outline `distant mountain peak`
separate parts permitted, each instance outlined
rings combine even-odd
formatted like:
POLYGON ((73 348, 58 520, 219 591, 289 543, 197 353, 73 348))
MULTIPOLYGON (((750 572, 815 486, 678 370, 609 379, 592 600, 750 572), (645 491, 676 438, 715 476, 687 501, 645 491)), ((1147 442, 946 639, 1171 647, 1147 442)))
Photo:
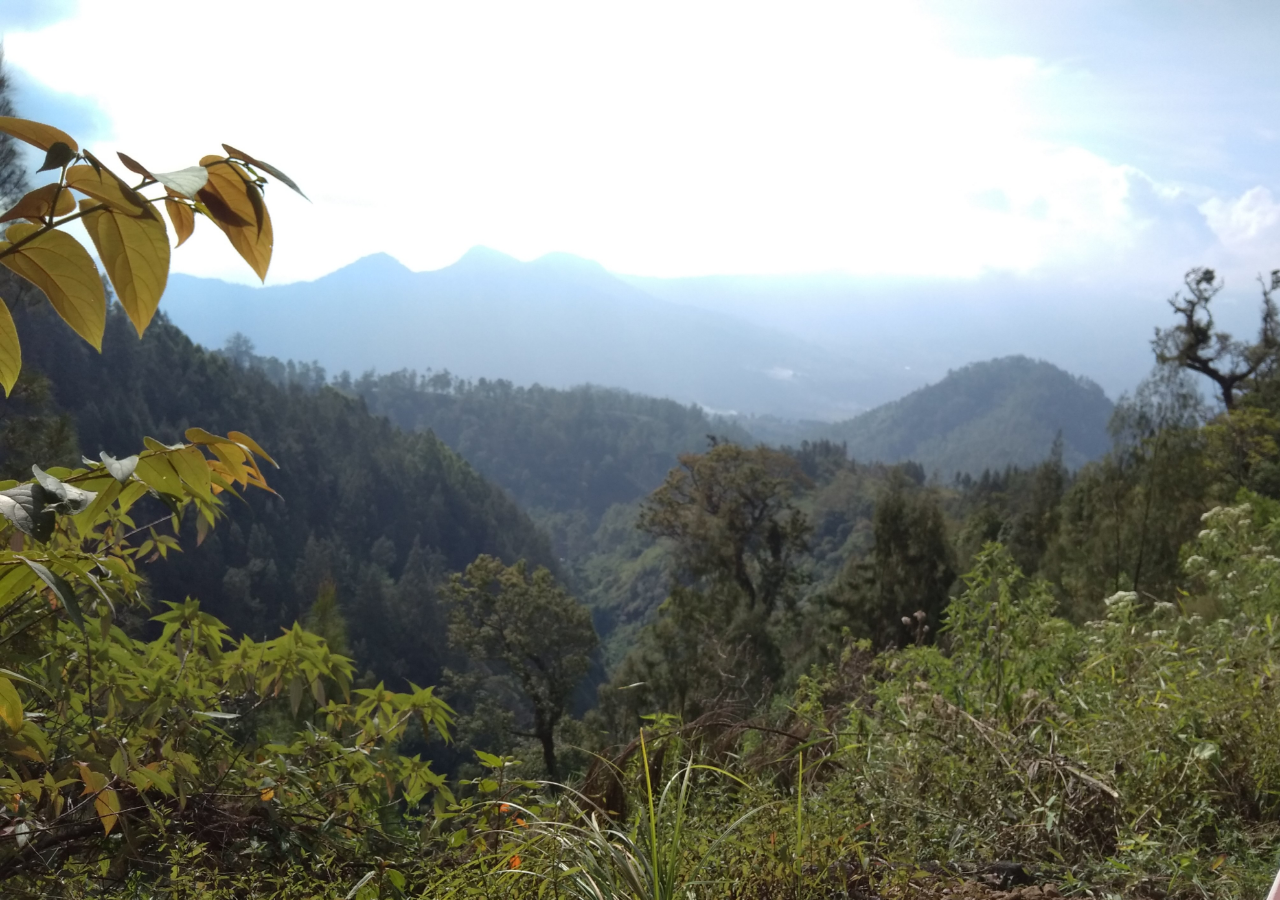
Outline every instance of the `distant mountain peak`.
POLYGON ((385 277, 395 275, 410 274, 410 270, 399 261, 387 253, 379 252, 362 257, 324 277, 328 278, 337 277, 344 279, 352 278, 365 279, 373 277, 385 277))
POLYGON ((509 255, 488 247, 477 245, 468 250, 457 261, 447 268, 474 270, 480 269, 484 270, 507 269, 520 265, 520 261, 509 255))
POLYGON ((602 264, 596 261, 565 252, 550 252, 536 259, 529 265, 565 272, 601 274, 609 274, 602 264))

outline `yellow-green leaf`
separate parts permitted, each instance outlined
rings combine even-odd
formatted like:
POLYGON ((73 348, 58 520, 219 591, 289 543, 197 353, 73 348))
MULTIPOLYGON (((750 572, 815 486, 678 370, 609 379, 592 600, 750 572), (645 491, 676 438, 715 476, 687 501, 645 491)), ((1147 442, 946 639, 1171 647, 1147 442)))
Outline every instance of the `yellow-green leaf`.
MULTIPOLYGON (((153 317, 166 285, 170 261, 170 248, 163 219, 159 217, 132 217, 104 207, 84 213, 83 222, 97 250, 121 304, 141 338, 153 317)), ((93 205, 91 201, 82 201, 82 208, 93 205)))
POLYGON ((96 810, 104 828, 104 834, 109 834, 117 822, 121 808, 117 792, 111 788, 105 788, 98 793, 94 801, 96 810))
POLYGON ((58 216, 67 215, 75 209, 74 197, 69 190, 55 182, 37 188, 29 192, 0 217, 0 223, 20 219, 41 219, 52 213, 58 216))
POLYGON ((181 246, 191 235, 194 229, 194 213, 190 207, 169 197, 165 197, 165 206, 177 237, 177 246, 181 246))
POLYGON ((66 183, 74 189, 106 204, 111 208, 132 216, 154 215, 149 204, 139 195, 103 166, 100 171, 91 165, 80 164, 70 167, 66 173, 66 183))
POLYGON ((164 455, 140 456, 134 473, 142 482, 160 492, 179 496, 183 493, 179 476, 169 461, 164 455))
POLYGON ((13 684, 9 679, 0 676, 0 721, 4 722, 13 734, 21 731, 23 724, 23 704, 21 698, 13 684))
POLYGON ((30 120, 12 117, 0 116, 0 131, 46 151, 55 143, 60 142, 67 144, 73 151, 78 151, 78 143, 64 132, 54 127, 30 120))
POLYGON ((21 370, 21 349, 15 324, 7 305, 0 298, 0 384, 4 389, 6 398, 12 390, 21 370))
POLYGON ((248 195, 250 177, 244 169, 222 157, 212 155, 203 157, 199 164, 207 170, 208 181, 200 193, 212 192, 223 202, 238 221, 229 221, 228 224, 242 225, 257 222, 254 206, 248 195))
MULTIPOLYGON (((0 258, 1 263, 42 290, 61 317, 85 340, 100 352, 106 317, 106 301, 104 288, 92 258, 78 241, 61 231, 51 230, 37 236, 15 252, 0 258)), ((39 231, 41 226, 21 222, 8 228, 5 242, 0 242, 0 252, 39 231)))
POLYGON ((211 473, 203 454, 196 447, 188 447, 168 454, 168 459, 182 479, 195 494, 208 501, 212 500, 210 489, 211 473))
POLYGON ((269 267, 273 245, 273 232, 270 217, 256 186, 250 182, 248 174, 235 164, 214 155, 202 159, 200 164, 209 169, 209 182, 200 193, 201 199, 213 214, 212 219, 224 232, 236 250, 264 281, 269 267), (211 200, 222 203, 233 216, 220 213, 211 200))
POLYGON ((278 463, 251 438, 246 434, 236 431, 230 431, 227 436, 231 440, 245 447, 261 457, 265 459, 278 469, 279 467, 278 463))

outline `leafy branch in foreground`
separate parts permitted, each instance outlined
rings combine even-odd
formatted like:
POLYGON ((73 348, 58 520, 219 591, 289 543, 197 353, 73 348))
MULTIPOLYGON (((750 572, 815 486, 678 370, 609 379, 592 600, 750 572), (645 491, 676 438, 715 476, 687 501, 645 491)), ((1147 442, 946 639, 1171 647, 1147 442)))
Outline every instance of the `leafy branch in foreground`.
POLYGON ((192 508, 201 539, 221 513, 221 495, 253 487, 270 490, 256 458, 271 459, 247 434, 220 436, 192 428, 185 443, 167 445, 148 439, 144 452, 120 461, 106 456, 79 469, 35 469, 35 480, 0 487, 0 753, 0 876, 46 877, 69 870, 121 878, 131 869, 161 866, 167 848, 183 837, 203 848, 204 863, 218 869, 303 853, 339 851, 385 834, 390 810, 445 787, 428 763, 389 751, 412 726, 447 737, 452 711, 428 688, 400 694, 376 687, 351 691, 352 662, 297 625, 272 641, 230 640, 226 627, 188 598, 152 619, 161 629, 156 640, 139 640, 124 629, 142 606, 140 562, 174 552, 181 517, 192 508))
MULTIPOLYGON (((100 351, 106 316, 106 297, 102 279, 86 247, 61 229, 75 221, 82 221, 121 304, 141 337, 152 319, 165 288, 170 265, 168 228, 155 206, 162 200, 180 246, 193 233, 196 213, 211 219, 260 278, 265 279, 272 255, 273 229, 263 195, 266 173, 301 194, 297 185, 280 170, 224 143, 225 156, 205 155, 197 166, 157 174, 123 153, 117 154, 125 167, 142 179, 132 186, 64 132, 47 124, 0 115, 0 131, 46 152, 40 172, 57 171, 57 180, 31 190, 0 216, 0 223, 10 223, 0 244, 0 263, 40 289, 60 315, 78 335, 100 351), (143 195, 145 188, 162 187, 165 194, 143 195)), ((13 319, 6 306, 0 302, 0 383, 9 394, 21 370, 21 349, 13 319)))

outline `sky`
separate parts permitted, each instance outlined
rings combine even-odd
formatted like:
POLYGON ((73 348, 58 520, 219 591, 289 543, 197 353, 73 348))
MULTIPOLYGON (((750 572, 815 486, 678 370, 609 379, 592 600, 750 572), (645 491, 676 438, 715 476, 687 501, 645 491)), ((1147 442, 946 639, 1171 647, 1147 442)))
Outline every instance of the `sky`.
MULTIPOLYGON (((156 171, 183 168, 228 142, 285 170, 313 201, 269 189, 277 243, 268 284, 313 279, 370 253, 387 252, 414 270, 442 268, 476 244, 525 259, 560 250, 597 260, 615 272, 662 276, 840 271, 876 278, 1122 280, 1175 287, 1189 265, 1215 265, 1240 285, 1280 264, 1280 68, 1274 49, 1280 5, 1259 2, 919 0, 767 3, 667 2, 261 2, 240 7, 157 0, 0 0, 4 53, 19 85, 20 113, 61 126, 102 157, 122 149, 156 171)), ((174 256, 174 270, 247 282, 255 277, 210 226, 174 256)))

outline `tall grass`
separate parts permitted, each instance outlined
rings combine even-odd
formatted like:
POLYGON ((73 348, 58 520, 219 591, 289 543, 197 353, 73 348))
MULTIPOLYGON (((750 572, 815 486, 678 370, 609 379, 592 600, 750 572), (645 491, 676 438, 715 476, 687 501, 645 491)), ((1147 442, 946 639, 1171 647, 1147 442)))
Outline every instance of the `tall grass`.
POLYGON ((764 806, 757 806, 741 814, 702 849, 689 840, 688 826, 700 772, 748 787, 742 779, 720 767, 698 763, 690 755, 658 791, 653 781, 648 739, 642 729, 640 738, 641 762, 644 775, 643 807, 625 826, 613 821, 583 794, 566 789, 560 818, 529 820, 521 856, 539 867, 509 874, 530 874, 551 881, 558 895, 576 900, 693 900, 704 895, 715 882, 703 878, 707 868, 730 837, 764 806))

